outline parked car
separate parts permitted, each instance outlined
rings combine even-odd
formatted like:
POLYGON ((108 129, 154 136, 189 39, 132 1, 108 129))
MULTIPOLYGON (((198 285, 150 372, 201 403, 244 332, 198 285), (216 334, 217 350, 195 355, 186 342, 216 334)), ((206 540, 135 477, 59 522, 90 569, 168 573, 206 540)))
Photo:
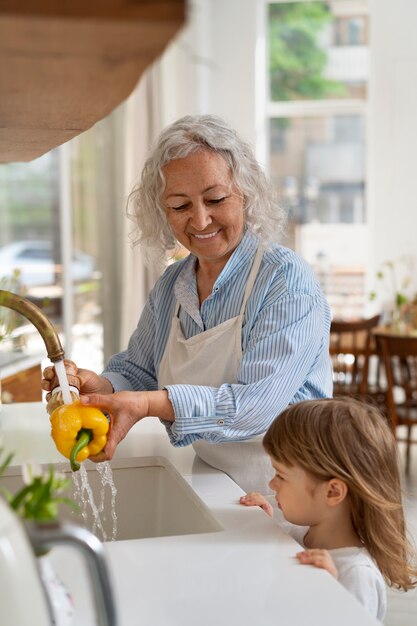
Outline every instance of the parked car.
MULTIPOLYGON (((19 279, 23 287, 47 286, 56 284, 59 276, 62 271, 62 265, 54 263, 52 242, 45 240, 36 240, 34 241, 17 241, 0 247, 0 278, 12 276, 15 270, 19 270, 19 279)), ((95 262, 93 256, 74 249, 72 258, 71 271, 73 282, 79 282, 93 278, 95 262)))

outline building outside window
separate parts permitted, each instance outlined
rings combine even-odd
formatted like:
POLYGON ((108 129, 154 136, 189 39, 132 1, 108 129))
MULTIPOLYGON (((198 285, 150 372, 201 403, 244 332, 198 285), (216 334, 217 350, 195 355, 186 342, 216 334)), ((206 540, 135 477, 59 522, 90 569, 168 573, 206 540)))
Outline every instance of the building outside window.
POLYGON ((366 303, 365 285, 366 249, 366 116, 368 81, 368 8, 366 0, 267 2, 269 79, 267 113, 269 128, 269 175, 278 188, 281 203, 288 209, 289 221, 288 245, 292 246, 315 267, 329 299, 335 317, 358 317, 363 314, 366 303))

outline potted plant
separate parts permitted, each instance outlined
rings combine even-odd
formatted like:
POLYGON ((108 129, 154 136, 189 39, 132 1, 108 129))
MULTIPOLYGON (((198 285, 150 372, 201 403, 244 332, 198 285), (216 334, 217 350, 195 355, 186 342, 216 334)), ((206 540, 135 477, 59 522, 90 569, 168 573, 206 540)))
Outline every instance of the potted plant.
MULTIPOLYGON (((70 480, 64 476, 55 472, 51 465, 46 475, 38 464, 27 462, 22 467, 22 473, 24 485, 17 493, 13 494, 5 487, 0 487, 1 491, 11 507, 20 518, 25 521, 45 522, 56 521, 58 517, 58 503, 64 503, 73 508, 78 508, 74 501, 62 494, 69 488, 70 480)), ((12 461, 13 453, 9 453, 3 460, 0 459, 0 478, 12 461)), ((0 457, 4 455, 4 451, 0 449, 0 457)))
POLYGON ((417 288, 414 281, 416 275, 415 270, 416 260, 410 255, 403 255, 395 261, 389 260, 384 262, 376 274, 376 278, 380 286, 379 293, 375 290, 370 293, 370 300, 381 299, 381 305, 385 310, 388 317, 388 325, 400 332, 410 331, 417 328, 417 288))

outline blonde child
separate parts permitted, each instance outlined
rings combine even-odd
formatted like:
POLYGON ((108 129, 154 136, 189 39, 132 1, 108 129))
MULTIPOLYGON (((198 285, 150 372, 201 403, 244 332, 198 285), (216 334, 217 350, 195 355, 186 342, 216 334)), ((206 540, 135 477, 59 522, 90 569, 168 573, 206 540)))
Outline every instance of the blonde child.
MULTIPOLYGON (((275 499, 284 519, 284 529, 307 549, 296 555, 300 563, 313 565, 325 569, 338 579, 379 620, 383 620, 386 609, 386 584, 406 591, 417 584, 417 571, 411 562, 411 549, 406 539, 396 442, 391 430, 376 408, 349 398, 303 401, 291 406, 276 418, 264 436, 263 445, 270 457, 275 474, 269 485, 275 493, 275 499)), ((258 493, 250 493, 241 498, 241 503, 248 506, 259 505, 272 516, 272 505, 258 493)))

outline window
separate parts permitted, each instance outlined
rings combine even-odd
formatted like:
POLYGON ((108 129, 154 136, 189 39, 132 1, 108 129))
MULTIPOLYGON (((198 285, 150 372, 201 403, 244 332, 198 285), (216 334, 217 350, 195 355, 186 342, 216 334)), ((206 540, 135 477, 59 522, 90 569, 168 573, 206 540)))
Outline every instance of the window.
MULTIPOLYGON (((73 358, 79 366, 100 371, 107 356, 117 350, 118 331, 114 311, 119 298, 117 276, 120 243, 116 240, 119 230, 115 222, 124 219, 123 198, 119 192, 124 169, 114 165, 123 163, 118 144, 123 134, 118 126, 123 117, 123 106, 88 131, 66 144, 31 162, 0 164, 0 289, 8 289, 24 296, 42 308, 59 332, 67 358, 73 358), (114 344, 104 345, 104 325, 110 338, 114 338, 114 344)), ((21 316, 0 306, 0 365, 3 377, 41 361, 45 355, 45 347, 36 329, 21 316)))
POLYGON ((366 115, 368 80, 368 17, 366 0, 267 2, 269 82, 267 110, 269 143, 268 158, 271 179, 275 183, 282 203, 288 210, 290 225, 287 244, 294 248, 314 266, 321 279, 333 309, 334 316, 361 316, 365 304, 364 281, 367 249, 358 251, 358 242, 366 240, 366 115), (351 299, 347 312, 347 295, 353 290, 357 296, 351 299))

